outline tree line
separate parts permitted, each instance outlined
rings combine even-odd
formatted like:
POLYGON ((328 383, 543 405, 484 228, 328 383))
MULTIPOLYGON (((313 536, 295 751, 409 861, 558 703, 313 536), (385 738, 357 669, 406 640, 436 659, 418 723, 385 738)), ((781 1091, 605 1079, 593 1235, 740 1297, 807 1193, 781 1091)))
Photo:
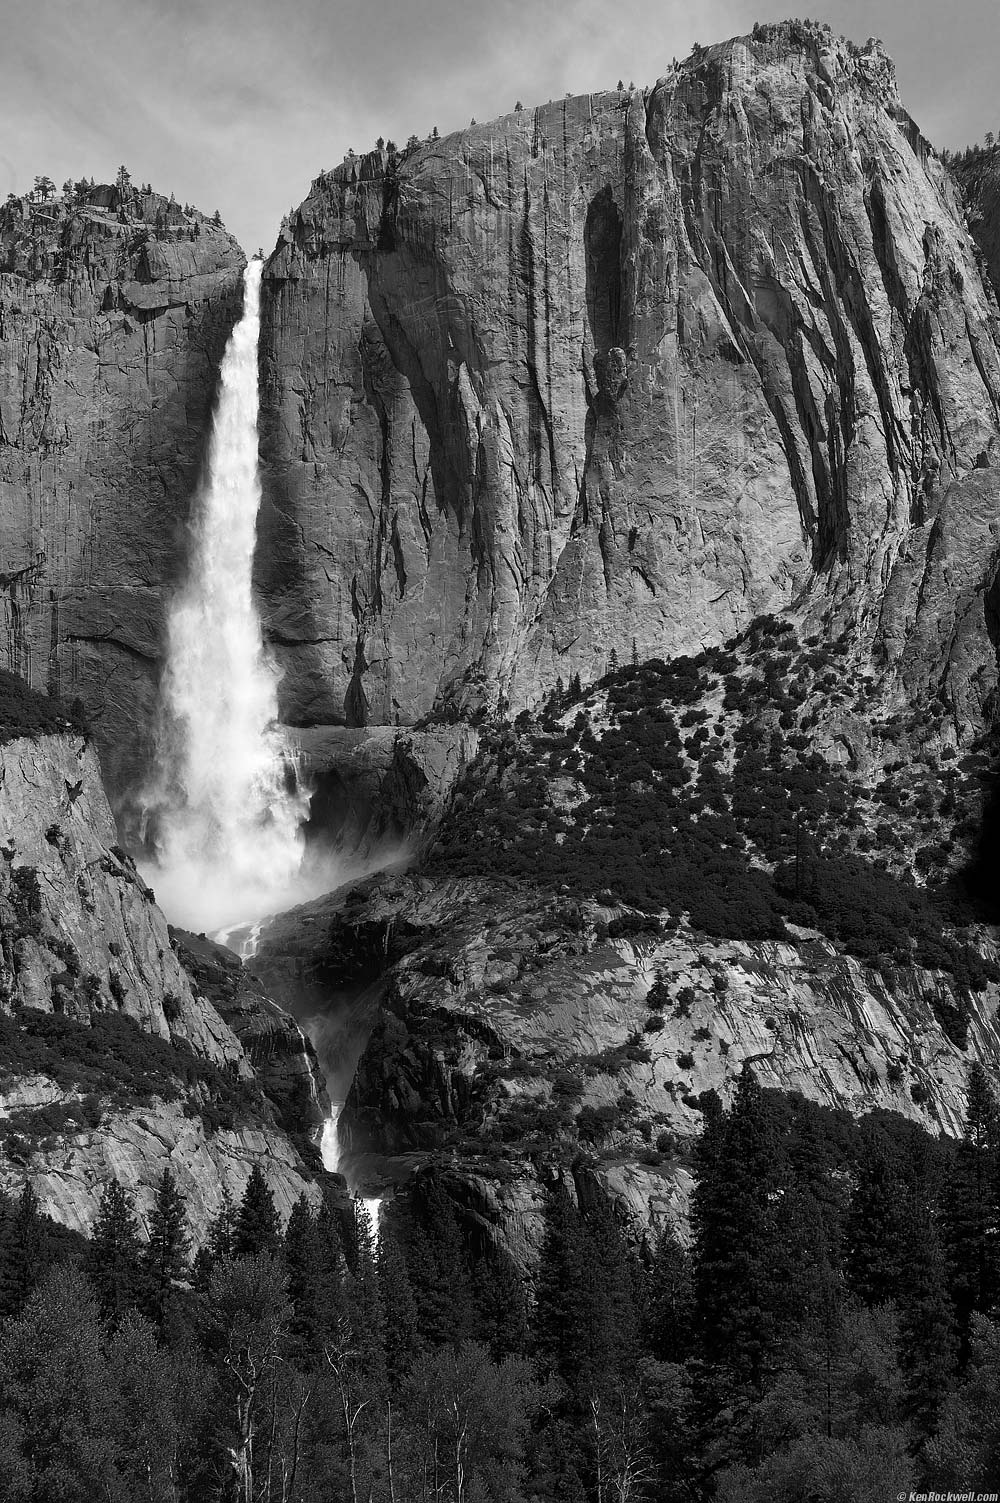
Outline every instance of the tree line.
POLYGON ((537 1268, 528 1281, 441 1172, 429 1168, 384 1209, 377 1239, 361 1205, 299 1200, 283 1227, 262 1174, 255 1168, 239 1205, 226 1205, 194 1256, 182 1196, 165 1172, 144 1238, 127 1191, 110 1182, 88 1240, 58 1231, 41 1216, 30 1185, 0 1213, 0 1471, 10 1503, 107 1500, 399 1503, 650 1503, 654 1500, 881 1500, 903 1488, 986 1487, 1000 1472, 1000 1322, 1000 1163, 997 1107, 982 1070, 972 1067, 966 1135, 958 1145, 938 1141, 891 1113, 854 1120, 796 1097, 762 1091, 746 1069, 730 1106, 705 1093, 688 1246, 669 1228, 645 1242, 583 1163, 545 1166, 545 1233, 537 1268))

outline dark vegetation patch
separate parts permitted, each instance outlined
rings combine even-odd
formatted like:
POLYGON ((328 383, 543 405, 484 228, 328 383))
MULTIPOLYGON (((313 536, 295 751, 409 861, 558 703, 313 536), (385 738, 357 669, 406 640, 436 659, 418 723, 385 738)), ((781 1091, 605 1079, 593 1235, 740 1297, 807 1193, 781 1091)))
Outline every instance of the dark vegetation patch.
POLYGON ((75 699, 70 704, 31 688, 24 679, 6 670, 0 670, 0 744, 22 737, 37 737, 70 732, 86 736, 90 731, 82 701, 75 699))
MULTIPOLYGON (((254 1497, 266 1496, 269 1477, 295 1474, 298 1499, 427 1499, 429 1476, 443 1479, 434 1496, 500 1503, 675 1499, 752 1503, 888 1497, 954 1485, 956 1496, 995 1485, 998 1320, 996 1103, 973 1066, 966 1138, 956 1145, 883 1112, 864 1119, 761 1089, 745 1070, 728 1110, 711 1091, 698 1100, 705 1125, 688 1158, 694 1177, 690 1246, 682 1247, 669 1223, 648 1234, 581 1155, 537 1163, 541 1241, 530 1281, 506 1251, 487 1187, 448 1164, 423 1165, 383 1203, 377 1252, 368 1215, 332 1190, 317 1211, 302 1197, 284 1225, 260 1167, 253 1169, 239 1205, 224 1204, 196 1254, 186 1234, 187 1205, 169 1171, 161 1179, 143 1239, 130 1191, 113 1180, 105 1188, 89 1242, 44 1221, 30 1185, 0 1201, 0 1418, 17 1499, 150 1498, 149 1476, 169 1478, 176 1503, 220 1497, 240 1435, 239 1355, 250 1350, 268 1409, 253 1437, 254 1497), (388 1416, 392 1416, 392 1483, 386 1486, 388 1416)), ((653 1164, 674 1142, 641 1120, 642 1161, 653 1164)), ((598 1112, 587 1120, 598 1138, 605 1130, 598 1112)))
MULTIPOLYGON (((787 937, 789 923, 817 929, 860 960, 886 969, 910 963, 944 970, 953 977, 960 997, 955 1009, 939 1004, 939 1022, 959 1047, 966 1043, 969 995, 1000 975, 959 932, 979 916, 964 885, 942 868, 949 851, 921 845, 912 860, 899 825, 915 843, 925 827, 938 833, 960 777, 981 779, 992 758, 978 751, 944 780, 932 768, 924 778, 905 756, 869 799, 877 826, 874 839, 858 807, 859 788, 849 774, 811 749, 819 702, 847 701, 852 691, 844 663, 848 639, 799 645, 789 624, 767 616, 754 623, 740 643, 665 662, 656 660, 615 670, 598 682, 607 707, 595 706, 596 728, 576 686, 552 697, 538 721, 526 715, 491 738, 460 784, 429 865, 452 874, 514 877, 567 893, 637 910, 614 930, 633 933, 658 914, 686 915, 693 928, 716 937, 757 941, 787 937), (708 709, 721 699, 721 713, 710 734, 708 709), (897 818, 877 823, 880 805, 897 818), (899 819, 900 806, 912 801, 914 809, 899 819), (914 881, 914 866, 928 884, 914 881)), ((945 713, 939 705, 924 716, 933 728, 945 713)), ((902 724, 886 736, 913 730, 902 724)))
POLYGON ((157 1100, 174 1101, 185 1097, 185 1115, 200 1116, 209 1132, 268 1119, 268 1111, 256 1085, 239 1080, 220 1067, 199 1057, 184 1040, 168 1041, 147 1032, 126 1015, 95 1013, 89 1026, 61 1014, 25 1009, 14 1018, 0 1015, 0 1079, 41 1074, 63 1089, 81 1093, 82 1101, 14 1113, 4 1124, 6 1133, 35 1139, 57 1132, 97 1126, 103 1109, 131 1109, 157 1100))

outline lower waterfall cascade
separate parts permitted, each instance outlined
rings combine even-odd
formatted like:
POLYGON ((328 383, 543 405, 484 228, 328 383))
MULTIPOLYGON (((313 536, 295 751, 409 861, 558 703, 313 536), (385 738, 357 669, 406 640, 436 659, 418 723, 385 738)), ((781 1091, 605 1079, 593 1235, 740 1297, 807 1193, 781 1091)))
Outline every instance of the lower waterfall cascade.
MULTIPOLYGON (((336 1173, 341 1173, 341 1152, 338 1133, 339 1117, 343 1107, 343 1103, 335 1102, 322 1129, 319 1143, 324 1169, 336 1173)), ((373 1235, 377 1242, 382 1201, 381 1197, 368 1197, 356 1196, 357 1203, 362 1206, 369 1219, 373 1235)))

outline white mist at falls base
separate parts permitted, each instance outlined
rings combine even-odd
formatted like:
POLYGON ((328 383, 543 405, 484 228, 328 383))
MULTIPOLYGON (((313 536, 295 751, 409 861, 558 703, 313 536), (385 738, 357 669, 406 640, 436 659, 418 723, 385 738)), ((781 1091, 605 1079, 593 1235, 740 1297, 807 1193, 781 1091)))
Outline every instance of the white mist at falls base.
POLYGON ((170 609, 156 788, 147 795, 147 809, 154 814, 155 864, 147 874, 170 921, 204 932, 253 921, 315 894, 299 885, 303 852, 300 826, 307 813, 307 796, 297 782, 277 720, 278 672, 265 653, 260 621, 252 593, 252 567, 261 490, 258 467, 258 356, 261 261, 252 260, 244 274, 244 309, 224 353, 205 482, 194 504, 190 576, 170 609))

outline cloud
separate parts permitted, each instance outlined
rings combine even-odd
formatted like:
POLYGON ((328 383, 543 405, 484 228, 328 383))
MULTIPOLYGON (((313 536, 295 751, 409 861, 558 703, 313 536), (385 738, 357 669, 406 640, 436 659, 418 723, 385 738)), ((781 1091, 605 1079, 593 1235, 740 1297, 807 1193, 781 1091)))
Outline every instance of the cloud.
MULTIPOLYGON (((527 105, 573 92, 613 86, 619 77, 648 84, 693 46, 749 30, 755 19, 779 19, 789 7, 755 0, 619 0, 388 0, 212 0, 36 0, 8 10, 0 64, 1 175, 5 188, 28 186, 35 175, 111 177, 123 158, 134 176, 222 216, 247 248, 272 244, 282 213, 301 199, 315 173, 340 161, 348 148, 366 150, 379 134, 400 140, 438 125, 442 132, 510 110, 518 97, 527 105)), ((993 0, 969 0, 946 9, 934 0, 829 0, 824 10, 832 25, 859 39, 878 33, 896 58, 904 100, 926 133, 941 144, 960 145, 1000 126, 992 74, 1000 46, 1000 9, 993 0)))

